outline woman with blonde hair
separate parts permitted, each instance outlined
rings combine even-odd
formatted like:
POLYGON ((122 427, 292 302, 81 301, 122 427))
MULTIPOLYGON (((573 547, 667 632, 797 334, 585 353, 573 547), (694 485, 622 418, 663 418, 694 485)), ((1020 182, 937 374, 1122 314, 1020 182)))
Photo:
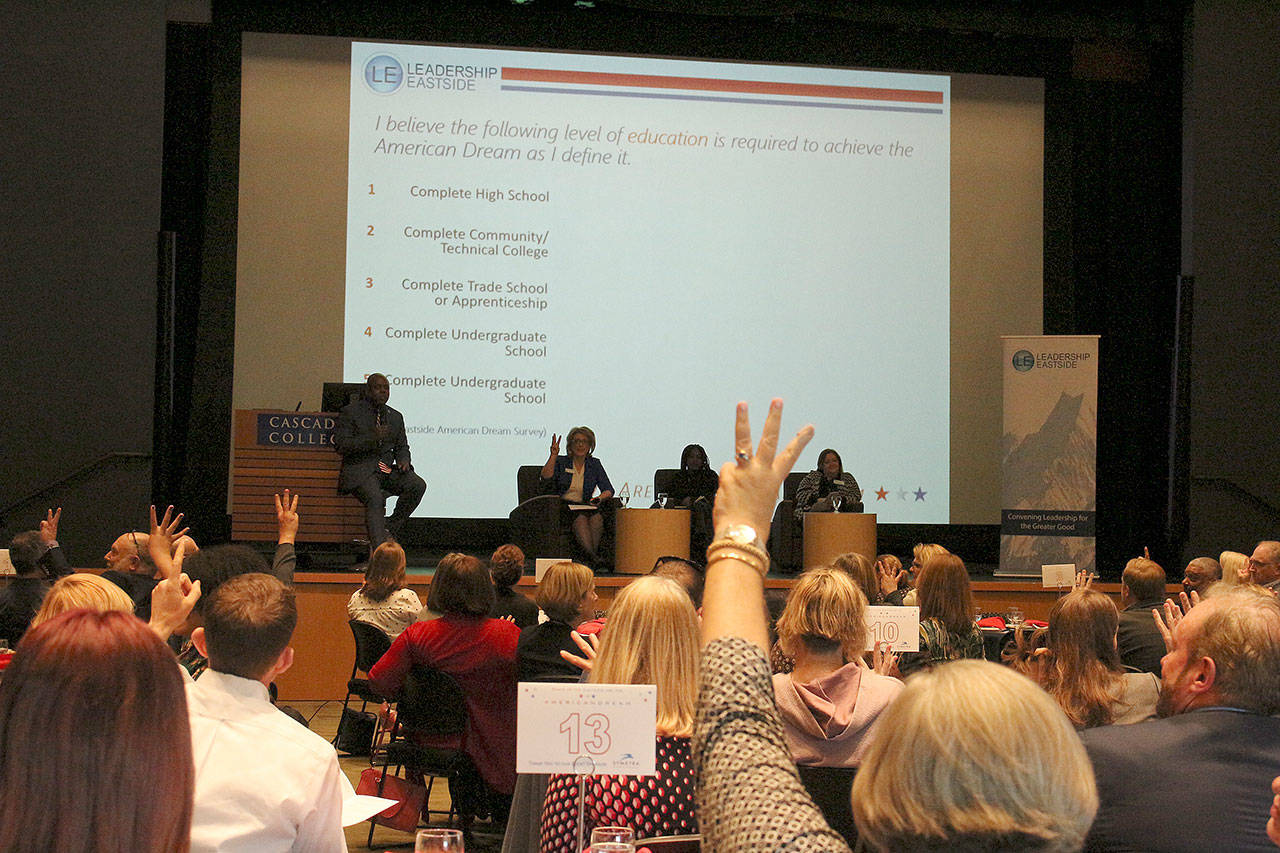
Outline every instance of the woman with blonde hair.
POLYGON ((1056 601, 1049 614, 1046 647, 1037 657, 1040 683, 1057 702, 1076 728, 1081 729, 1110 724, 1136 723, 1154 717, 1160 688, 1159 680, 1151 673, 1127 673, 1121 665, 1116 643, 1118 615, 1115 605, 1106 595, 1091 589, 1077 589, 1056 601))
POLYGON ((379 628, 393 640, 421 617, 423 608, 419 598, 413 590, 406 588, 406 557, 403 548, 393 540, 386 540, 375 549, 367 565, 363 584, 351 597, 347 606, 349 619, 366 622, 379 628))
POLYGON ((867 737, 880 713, 900 694, 902 682, 867 668, 861 659, 866 643, 866 597, 847 573, 833 568, 815 568, 802 574, 793 588, 776 626, 783 651, 794 659, 794 671, 773 675, 773 684, 788 747, 796 764, 835 767, 857 767, 871 740, 867 737))
POLYGON ((1222 571, 1222 581, 1230 585, 1248 584, 1254 582, 1253 572, 1249 566, 1248 556, 1242 553, 1233 551, 1224 551, 1220 554, 1219 561, 1222 571))
MULTIPOLYGON (((596 826, 631 826, 636 838, 697 833, 690 741, 697 697, 699 644, 697 615, 687 592, 674 581, 654 575, 634 579, 614 600, 588 677, 591 684, 651 684, 656 686, 657 748, 654 776, 588 776, 584 803, 584 837, 596 826)), ((545 853, 576 849, 578 813, 578 776, 559 774, 552 777, 544 802, 540 848, 545 853)))
POLYGON ((572 638, 575 628, 582 622, 592 618, 597 600, 594 574, 590 568, 580 563, 566 561, 553 564, 547 569, 535 593, 535 603, 547 615, 547 621, 521 629, 516 653, 518 680, 523 681, 576 681, 581 674, 578 668, 561 657, 561 650, 576 654, 579 650, 572 638))
POLYGON ((877 734, 854 781, 852 795, 853 812, 860 836, 877 850, 1009 851, 1080 851, 1099 804, 1091 763, 1072 725, 1053 701, 1026 676, 986 661, 961 661, 912 678, 896 701, 882 715, 877 734))
POLYGON ((958 556, 945 552, 926 560, 919 574, 917 588, 920 611, 920 632, 919 651, 904 653, 898 667, 904 676, 939 663, 966 658, 982 659, 983 655, 983 640, 974 622, 971 585, 963 562, 958 556))
POLYGON ((34 628, 67 611, 84 608, 97 612, 118 611, 133 614, 134 602, 122 588, 96 575, 88 573, 74 573, 60 578, 47 593, 41 607, 33 618, 30 627, 34 628))

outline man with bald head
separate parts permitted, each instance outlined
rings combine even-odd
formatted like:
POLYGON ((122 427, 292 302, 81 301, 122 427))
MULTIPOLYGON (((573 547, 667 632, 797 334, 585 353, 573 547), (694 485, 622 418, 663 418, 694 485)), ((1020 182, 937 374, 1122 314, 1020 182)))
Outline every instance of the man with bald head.
POLYGON ((1248 566, 1254 576, 1255 582, 1275 592, 1280 592, 1280 542, 1274 541, 1261 541, 1256 546, 1248 561, 1248 566))
POLYGON ((1093 763, 1101 805, 1084 849, 1094 851, 1199 851, 1211 846, 1233 851, 1259 851, 1271 848, 1260 816, 1271 806, 1270 783, 1280 765, 1280 648, 1280 600, 1256 588, 1217 586, 1174 625, 1162 663, 1162 688, 1157 709, 1160 719, 1138 724, 1106 726, 1084 731, 1081 737, 1093 763))
POLYGON ((1198 557, 1189 562, 1184 572, 1182 583, 1185 591, 1189 594, 1193 591, 1204 597, 1208 587, 1222 579, 1222 570, 1218 561, 1210 557, 1198 557))
POLYGON ((124 590, 134 603, 135 614, 145 621, 150 618, 150 602, 151 594, 158 582, 157 569, 148 551, 149 535, 145 532, 128 532, 118 536, 104 557, 108 570, 102 573, 102 577, 124 590))
POLYGON ((364 396, 342 408, 334 433, 334 445, 342 457, 338 491, 354 495, 366 507, 366 527, 371 551, 391 536, 395 537, 425 494, 426 483, 414 472, 402 414, 387 405, 391 385, 385 375, 374 373, 368 376, 364 396), (386 519, 386 498, 389 494, 399 496, 391 519, 386 519))

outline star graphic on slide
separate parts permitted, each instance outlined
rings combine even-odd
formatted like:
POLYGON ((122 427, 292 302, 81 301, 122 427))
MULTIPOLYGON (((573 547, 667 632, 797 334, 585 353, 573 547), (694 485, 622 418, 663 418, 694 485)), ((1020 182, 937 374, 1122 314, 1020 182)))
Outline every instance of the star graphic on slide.
POLYGON ((883 501, 887 499, 887 491, 882 487, 881 487, 875 491, 878 501, 883 501))
POLYGON ((921 486, 914 492, 916 501, 924 501, 926 493, 921 486))
POLYGON ((904 489, 899 489, 897 493, 900 500, 905 501, 909 493, 904 489))

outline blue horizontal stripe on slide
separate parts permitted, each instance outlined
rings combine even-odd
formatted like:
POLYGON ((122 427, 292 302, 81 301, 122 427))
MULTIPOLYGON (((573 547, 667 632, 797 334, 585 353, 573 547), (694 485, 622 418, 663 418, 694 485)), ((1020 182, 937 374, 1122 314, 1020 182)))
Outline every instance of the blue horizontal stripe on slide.
POLYGON ((943 115, 943 108, 921 107, 905 107, 785 100, 693 95, 571 88, 543 86, 520 86, 503 84, 501 90, 508 91, 606 96, 687 101, 708 101, 712 102, 828 108, 854 110, 933 114, 943 115))

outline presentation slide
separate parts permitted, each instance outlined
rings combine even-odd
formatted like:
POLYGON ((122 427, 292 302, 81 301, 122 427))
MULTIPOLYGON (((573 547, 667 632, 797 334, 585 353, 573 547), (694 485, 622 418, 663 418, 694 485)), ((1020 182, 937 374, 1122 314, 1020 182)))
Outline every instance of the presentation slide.
POLYGON ((357 382, 376 370, 391 378, 391 405, 404 413, 416 469, 429 484, 417 516, 500 517, 513 506, 515 467, 545 462, 552 436, 587 424, 597 435, 596 455, 629 506, 649 506, 654 468, 677 467, 685 444, 703 444, 716 467, 732 457, 731 411, 736 400, 750 400, 757 435, 770 396, 786 398, 789 431, 811 421, 819 428, 796 470, 812 470, 822 447, 837 448, 882 523, 949 523, 951 499, 951 80, 945 76, 792 66, 355 42, 351 43, 342 378, 357 382))

